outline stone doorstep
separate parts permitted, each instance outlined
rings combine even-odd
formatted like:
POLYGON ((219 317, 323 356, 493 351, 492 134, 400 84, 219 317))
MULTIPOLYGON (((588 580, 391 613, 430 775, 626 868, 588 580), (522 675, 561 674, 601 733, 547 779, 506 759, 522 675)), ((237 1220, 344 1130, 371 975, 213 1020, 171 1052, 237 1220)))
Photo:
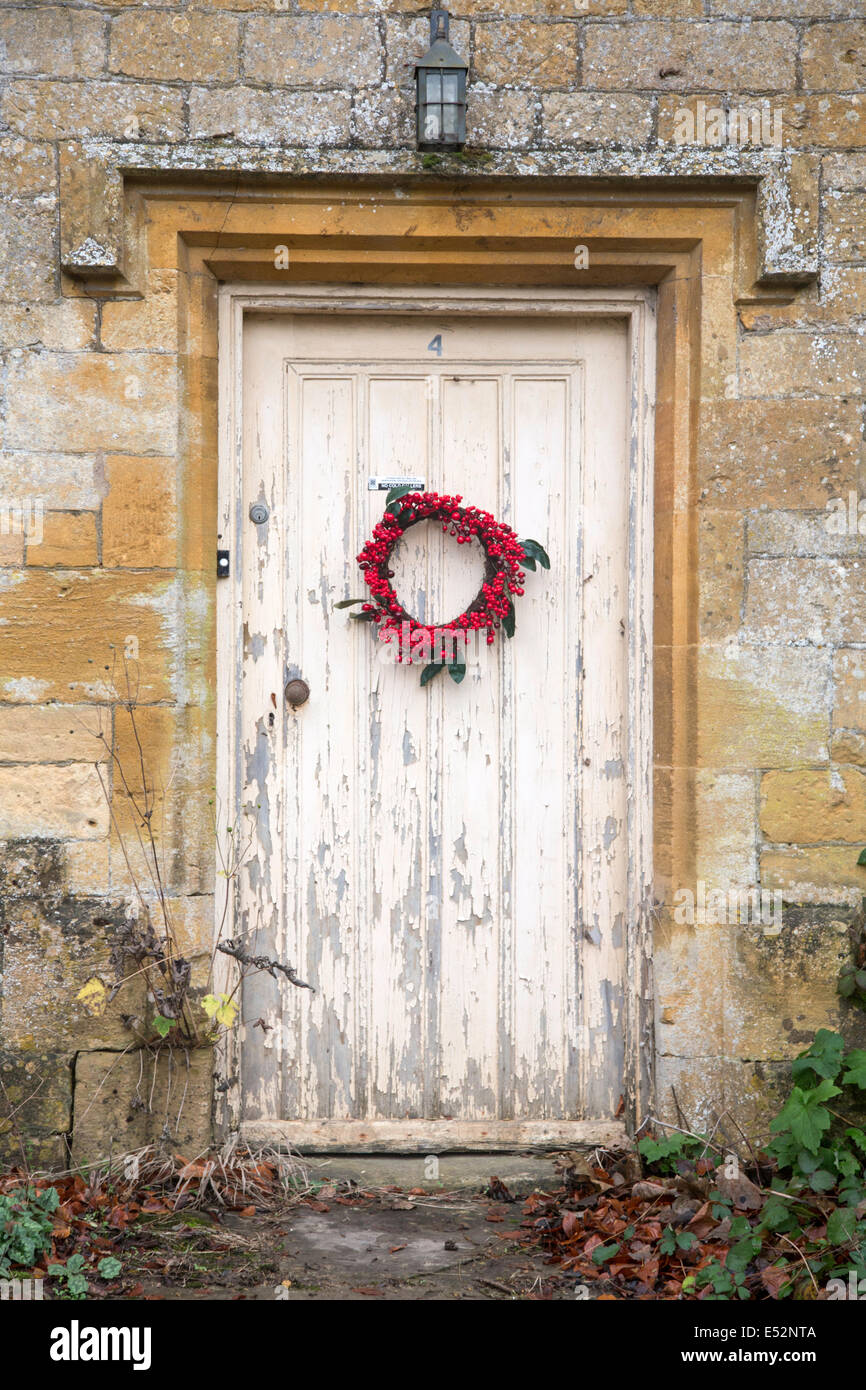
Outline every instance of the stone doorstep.
POLYGON ((466 1189, 475 1190, 486 1187, 493 1176, 498 1177, 514 1196, 524 1195, 536 1189, 553 1190, 560 1185, 552 1159, 517 1153, 494 1153, 448 1154, 437 1157, 436 1177, 427 1176, 432 1166, 428 1155, 367 1156, 363 1155, 329 1155, 299 1156, 299 1162, 307 1171, 312 1182, 328 1184, 350 1181, 363 1188, 379 1188, 396 1186, 404 1190, 419 1188, 432 1193, 466 1189))

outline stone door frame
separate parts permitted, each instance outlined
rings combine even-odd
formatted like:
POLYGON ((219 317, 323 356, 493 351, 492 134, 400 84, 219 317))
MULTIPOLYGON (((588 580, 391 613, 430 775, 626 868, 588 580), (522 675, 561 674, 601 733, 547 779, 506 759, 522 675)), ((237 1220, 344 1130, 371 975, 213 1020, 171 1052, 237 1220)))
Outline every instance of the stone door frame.
MULTIPOLYGON (((71 292, 148 300, 169 282, 177 288, 180 560, 188 629, 199 637, 183 651, 202 662, 215 692, 218 504, 220 405, 229 384, 219 379, 218 310, 220 283, 264 287, 358 287, 485 286, 491 290, 655 287, 657 318, 654 460, 653 744, 654 768, 653 866, 655 900, 663 905, 673 887, 694 881, 699 658, 697 537, 698 441, 703 411, 729 397, 738 351, 737 308, 789 303, 815 270, 793 231, 789 255, 779 243, 779 229, 793 207, 794 165, 780 182, 763 170, 743 170, 741 161, 718 178, 641 178, 483 177, 452 180, 403 172, 294 174, 285 170, 258 181, 244 172, 207 175, 155 169, 152 148, 140 168, 111 173, 109 204, 104 201, 105 186, 80 182, 80 151, 69 153, 67 192, 61 198, 61 241, 71 292), (99 233, 107 208, 111 215, 111 238, 82 234, 90 222, 99 233), (577 246, 587 248, 588 268, 575 268, 577 246), (289 252, 287 268, 275 254, 280 246, 289 252)), ((648 951, 634 962, 633 981, 641 1006, 639 1058, 623 1101, 629 1126, 646 1116, 652 1105, 650 960, 648 951)), ((184 757, 197 759, 205 786, 216 782, 216 700, 202 712, 200 747, 183 746, 184 757)), ((218 1058, 217 1120, 229 1128, 238 1116, 230 1055, 218 1058)), ((214 860, 213 842, 198 830, 200 863, 214 860)), ((802 217, 812 218, 811 182, 805 180, 802 217)))

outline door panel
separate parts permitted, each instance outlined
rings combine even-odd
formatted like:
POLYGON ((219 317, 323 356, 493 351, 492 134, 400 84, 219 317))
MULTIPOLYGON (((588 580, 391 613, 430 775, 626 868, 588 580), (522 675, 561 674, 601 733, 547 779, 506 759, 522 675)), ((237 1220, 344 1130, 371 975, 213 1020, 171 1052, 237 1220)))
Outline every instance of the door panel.
MULTIPOLYGON (((627 865, 626 707, 628 587, 627 335, 619 320, 262 314, 248 318, 244 341, 244 624, 240 744, 245 811, 257 824, 252 854, 241 877, 240 924, 253 950, 277 953, 315 987, 315 994, 259 976, 245 985, 243 1068, 246 1116, 304 1122, 573 1121, 614 1115, 621 1092, 627 865), (384 493, 368 490, 369 476, 423 475, 428 490, 459 493, 546 544, 552 569, 528 574, 514 637, 483 651, 459 687, 442 675, 422 690, 418 669, 386 662, 372 632, 333 603, 365 592, 354 557, 383 510, 384 493), (283 682, 297 673, 310 683, 310 700, 295 712, 284 705, 283 682), (272 508, 266 528, 246 520, 249 502, 261 498, 272 508)), ((429 622, 461 612, 481 582, 480 552, 429 528, 416 527, 397 555, 395 584, 408 609, 429 622)))

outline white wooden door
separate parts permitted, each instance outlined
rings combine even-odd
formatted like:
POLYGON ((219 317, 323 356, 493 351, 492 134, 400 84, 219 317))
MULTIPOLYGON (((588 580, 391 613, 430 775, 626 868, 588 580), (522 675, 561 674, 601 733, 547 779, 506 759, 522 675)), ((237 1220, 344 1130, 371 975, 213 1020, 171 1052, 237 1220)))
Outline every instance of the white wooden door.
MULTIPOLYGON (((251 836, 235 927, 248 949, 289 962, 316 993, 260 973, 244 986, 242 1072, 245 1120, 275 1122, 301 1147, 431 1147, 444 1120, 478 1143, 576 1135, 581 1123, 613 1117, 621 1109, 628 884, 627 709, 629 596, 628 342, 625 321, 614 318, 388 314, 264 313, 246 316, 243 340, 243 493, 237 513, 243 573, 237 591, 244 637, 236 758, 242 812, 237 833, 251 836), (444 674, 422 689, 417 669, 384 661, 372 629, 333 605, 366 593, 355 557, 385 508, 371 477, 422 477, 428 490, 460 494, 546 546, 552 569, 528 574, 511 642, 501 636, 458 686, 444 674), (309 700, 293 711, 283 697, 284 684, 295 675, 309 683, 309 700), (269 508, 264 525, 248 517, 256 501, 269 508)), ((463 610, 481 583, 480 553, 429 525, 415 527, 394 557, 395 585, 408 610, 426 621, 444 621, 463 610)))

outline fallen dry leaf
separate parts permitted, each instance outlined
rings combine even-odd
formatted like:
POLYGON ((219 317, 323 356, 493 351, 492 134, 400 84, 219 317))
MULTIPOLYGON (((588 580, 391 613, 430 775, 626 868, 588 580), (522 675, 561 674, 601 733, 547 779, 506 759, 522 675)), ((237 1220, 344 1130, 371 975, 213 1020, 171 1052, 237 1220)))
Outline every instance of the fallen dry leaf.
POLYGON ((760 1273, 761 1281, 774 1298, 778 1297, 781 1286, 791 1282, 791 1270, 767 1265, 760 1273))
POLYGON ((764 1199, 759 1188, 740 1171, 736 1177, 725 1176, 725 1165, 721 1164, 716 1170, 714 1176, 715 1185, 722 1196, 731 1201, 736 1209, 757 1211, 762 1208, 764 1199))
POLYGON ((563 1214, 562 1223, 562 1227, 564 1235, 569 1238, 574 1234, 575 1230, 580 1228, 581 1224, 580 1218, 577 1213, 571 1211, 567 1211, 563 1214))
POLYGON ((632 1188, 632 1196, 639 1201, 651 1201, 672 1194, 672 1188, 665 1184, 650 1180, 635 1182, 632 1188))

